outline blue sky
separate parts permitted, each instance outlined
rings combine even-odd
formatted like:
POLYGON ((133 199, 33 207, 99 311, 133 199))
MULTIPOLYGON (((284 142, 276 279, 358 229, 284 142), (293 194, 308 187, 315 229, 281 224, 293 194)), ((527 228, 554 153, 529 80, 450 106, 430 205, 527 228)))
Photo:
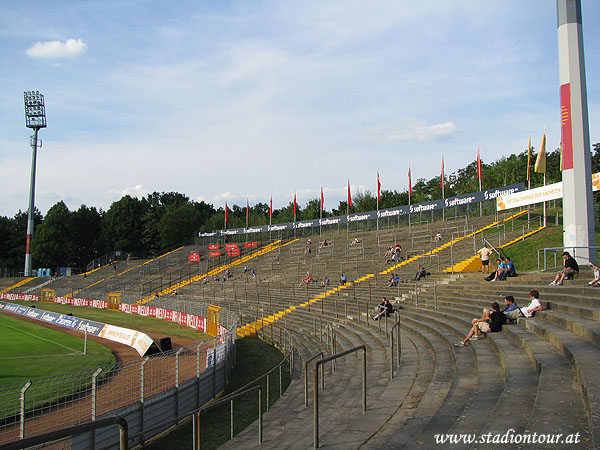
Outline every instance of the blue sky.
MULTIPOLYGON (((519 1, 316 1, 294 2, 269 1, 237 2, 112 0, 79 2, 3 0, 0 17, 0 179, 0 215, 11 216, 28 205, 31 152, 23 108, 23 90, 38 90, 45 95, 48 127, 39 133, 44 145, 38 155, 36 205, 43 212, 62 199, 73 210, 84 204, 106 209, 124 194, 143 196, 154 191, 176 191, 216 205, 267 202, 271 194, 275 208, 290 202, 296 189, 300 205, 317 196, 323 185, 327 210, 345 198, 348 177, 354 190, 375 190, 377 170, 384 189, 406 190, 408 165, 414 178, 438 176, 443 152, 447 175, 475 160, 478 142, 484 162, 525 150, 530 133, 537 149, 546 126, 549 150, 559 147, 560 119, 555 2, 547 0, 519 1)), ((600 1, 582 0, 591 143, 600 142, 600 33, 595 25, 600 17, 600 1)))

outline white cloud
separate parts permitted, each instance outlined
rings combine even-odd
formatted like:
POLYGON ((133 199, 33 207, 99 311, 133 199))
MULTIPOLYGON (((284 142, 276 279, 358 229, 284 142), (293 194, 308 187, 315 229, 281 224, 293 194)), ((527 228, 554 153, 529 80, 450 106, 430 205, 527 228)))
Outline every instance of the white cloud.
POLYGON ((365 134, 378 137, 390 142, 405 142, 418 141, 422 142, 427 141, 448 139, 457 133, 457 126, 452 122, 447 122, 428 125, 426 123, 413 121, 409 121, 400 123, 393 127, 385 124, 378 124, 364 130, 365 134))
POLYGON ((50 59, 61 58, 74 58, 87 50, 87 45, 80 39, 68 39, 64 42, 55 40, 55 41, 38 42, 26 50, 26 53, 33 58, 46 58, 50 59))
POLYGON ((110 190, 106 192, 107 197, 112 198, 116 198, 117 200, 126 195, 133 197, 141 198, 147 195, 151 191, 142 185, 136 185, 133 187, 126 187, 123 189, 116 189, 110 190))

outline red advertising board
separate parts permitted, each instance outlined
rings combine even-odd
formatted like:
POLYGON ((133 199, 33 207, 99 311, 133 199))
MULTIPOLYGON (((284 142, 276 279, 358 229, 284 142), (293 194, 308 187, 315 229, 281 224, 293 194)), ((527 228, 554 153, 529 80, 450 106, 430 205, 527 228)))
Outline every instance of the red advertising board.
POLYGON ((237 249, 239 250, 238 244, 237 243, 233 243, 231 244, 226 244, 226 249, 228 252, 232 250, 237 249))
POLYGON ((190 252, 188 260, 191 262, 199 262, 200 260, 200 256, 199 252, 190 252))
POLYGON ((246 247, 244 248, 257 248, 258 245, 256 241, 252 242, 246 242, 244 246, 246 247))
POLYGON ((209 244, 208 247, 209 250, 217 250, 219 249, 219 245, 217 244, 209 244))
POLYGON ((239 248, 235 248, 235 249, 228 250, 227 253, 228 256, 240 256, 240 252, 239 248))
POLYGON ((209 257, 217 257, 221 256, 221 252, 219 251, 210 251, 209 253, 209 257))

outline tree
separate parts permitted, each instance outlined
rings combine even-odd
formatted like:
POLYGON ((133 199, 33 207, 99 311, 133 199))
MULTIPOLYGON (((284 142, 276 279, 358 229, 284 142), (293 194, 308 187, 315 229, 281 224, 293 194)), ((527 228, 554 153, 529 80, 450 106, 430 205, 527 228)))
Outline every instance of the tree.
POLYGON ((197 212, 193 204, 189 203, 184 203, 177 206, 171 205, 166 207, 166 211, 162 216, 158 225, 158 230, 160 234, 160 243, 163 249, 168 249, 192 243, 197 227, 197 212))
POLYGON ((122 250, 129 252, 144 252, 145 248, 142 241, 143 233, 143 223, 141 219, 143 218, 148 209, 148 202, 126 195, 118 201, 112 203, 109 209, 104 216, 102 234, 107 246, 107 250, 112 251, 122 250))
POLYGON ((103 211, 97 211, 95 207, 89 208, 82 204, 79 209, 71 214, 72 224, 72 233, 71 237, 74 253, 74 259, 76 266, 85 271, 87 264, 104 253, 104 244, 102 241, 102 227, 103 211))
POLYGON ((73 223, 71 214, 64 202, 60 201, 50 208, 42 223, 33 237, 31 252, 33 257, 39 265, 47 267, 71 266, 75 265, 74 247, 73 240, 73 223))

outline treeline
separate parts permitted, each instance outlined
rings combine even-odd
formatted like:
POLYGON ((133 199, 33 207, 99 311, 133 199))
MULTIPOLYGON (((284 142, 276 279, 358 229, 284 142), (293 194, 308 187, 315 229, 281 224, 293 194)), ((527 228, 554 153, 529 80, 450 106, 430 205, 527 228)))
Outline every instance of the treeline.
MULTIPOLYGON (((182 194, 174 192, 154 193, 140 199, 127 195, 112 204, 107 211, 84 205, 71 212, 62 200, 52 206, 44 217, 36 210, 34 219, 35 229, 31 248, 34 267, 52 267, 67 266, 84 268, 93 259, 115 250, 153 255, 158 254, 178 246, 192 243, 198 232, 223 228, 225 211, 223 206, 217 208, 204 202, 197 202, 182 194)), ((0 216, 0 267, 19 268, 24 266, 25 241, 27 213, 19 211, 13 218, 0 216)), ((527 150, 487 164, 482 161, 483 190, 527 180, 527 150)), ((475 161, 465 167, 447 176, 445 180, 445 197, 478 191, 477 166, 475 161)), ((417 179, 413 187, 412 204, 441 198, 441 180, 438 176, 428 180, 423 178, 417 179)), ((376 192, 364 191, 353 194, 353 206, 349 208, 351 213, 376 210, 376 192)), ((408 204, 408 191, 381 189, 380 209, 408 204)), ((269 204, 259 203, 249 207, 249 225, 254 226, 269 224, 269 204)), ((560 164, 560 153, 558 149, 547 154, 547 184, 561 181, 560 164)), ((228 214, 228 228, 244 227, 246 223, 246 206, 231 205, 228 214)), ((308 201, 304 208, 297 204, 297 220, 319 218, 320 200, 316 198, 308 201)), ((273 223, 293 222, 293 201, 289 205, 273 211, 273 223)), ((543 185, 543 174, 533 172, 536 154, 534 150, 531 161, 531 186, 543 185)), ((337 207, 323 212, 324 216, 344 215, 347 209, 347 201, 341 201, 337 207)), ((593 145, 592 160, 593 171, 597 171, 600 163, 600 143, 593 145)), ((382 180, 383 187, 405 180, 406 173, 399 173, 397 180, 382 180)))

